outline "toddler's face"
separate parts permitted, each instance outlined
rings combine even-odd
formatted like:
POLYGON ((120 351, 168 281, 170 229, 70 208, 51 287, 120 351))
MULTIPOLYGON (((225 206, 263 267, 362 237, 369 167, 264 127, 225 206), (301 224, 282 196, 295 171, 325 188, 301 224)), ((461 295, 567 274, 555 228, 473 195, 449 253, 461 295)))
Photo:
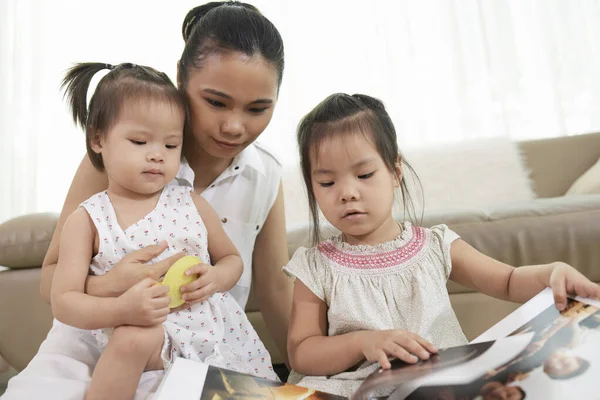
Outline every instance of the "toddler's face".
POLYGON ((184 121, 184 112, 176 106, 166 101, 157 100, 139 101, 126 101, 116 122, 110 130, 93 147, 94 151, 101 153, 111 189, 131 192, 146 195, 155 193, 161 190, 176 176, 180 163, 184 121))
POLYGON ((360 132, 335 134, 329 139, 324 139, 319 145, 316 157, 311 157, 312 183, 316 200, 326 219, 334 226, 345 234, 347 242, 376 243, 383 237, 387 237, 390 226, 395 226, 392 217, 392 205, 394 197, 394 190, 399 184, 394 174, 388 170, 370 139, 360 132))

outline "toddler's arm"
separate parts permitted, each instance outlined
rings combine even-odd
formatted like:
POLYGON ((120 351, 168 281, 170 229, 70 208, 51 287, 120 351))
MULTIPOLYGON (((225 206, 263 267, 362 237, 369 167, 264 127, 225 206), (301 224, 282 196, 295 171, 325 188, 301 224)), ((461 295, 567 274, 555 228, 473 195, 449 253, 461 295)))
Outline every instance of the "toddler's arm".
POLYGON ((91 296, 84 293, 86 279, 88 275, 90 261, 93 256, 94 241, 96 236, 96 230, 87 213, 83 208, 78 208, 66 221, 61 234, 59 257, 52 284, 51 294, 52 300, 51 304, 54 316, 63 323, 83 329, 95 329, 118 326, 124 324, 141 324, 159 321, 168 314, 168 299, 165 295, 168 289, 162 285, 154 286, 150 280, 141 282, 123 295, 117 298, 103 298, 91 296), (140 306, 152 309, 144 311, 140 306), (131 314, 137 314, 133 320, 131 314))
POLYGON ((193 200, 207 230, 208 242, 208 250, 213 266, 202 264, 190 268, 185 272, 189 275, 198 274, 199 278, 195 281, 186 285, 181 288, 183 299, 190 304, 201 302, 216 292, 225 292, 233 288, 241 277, 243 270, 243 262, 235 246, 223 228, 217 214, 209 203, 200 195, 192 194, 193 200))
POLYGON ((548 286, 553 289, 556 305, 561 310, 566 304, 567 291, 585 297, 600 297, 600 286, 593 283, 572 267, 562 262, 525 266, 517 268, 496 260, 481 253, 462 240, 458 239, 452 243, 451 248, 452 270, 450 278, 458 283, 477 290, 485 294, 498 298, 521 303, 525 302, 548 286))

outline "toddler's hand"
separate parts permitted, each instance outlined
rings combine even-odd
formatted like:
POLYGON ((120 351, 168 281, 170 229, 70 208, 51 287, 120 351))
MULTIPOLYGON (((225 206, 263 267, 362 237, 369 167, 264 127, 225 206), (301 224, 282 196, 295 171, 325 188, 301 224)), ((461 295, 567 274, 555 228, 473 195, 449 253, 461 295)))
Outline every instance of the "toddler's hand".
POLYGON ((168 288, 149 278, 146 278, 133 286, 123 294, 118 297, 119 307, 122 311, 124 324, 138 326, 151 326, 156 325, 165 321, 169 312, 169 305, 168 288))
POLYGON ((388 356, 395 357, 409 363, 416 363, 419 358, 424 360, 428 359, 431 353, 437 353, 435 346, 421 337, 411 332, 397 329, 395 330, 373 331, 364 332, 363 344, 361 350, 368 361, 373 362, 379 362, 383 369, 389 369, 391 366, 388 356))
POLYGON ((581 273, 566 263, 558 262, 553 264, 553 266, 549 281, 549 285, 553 291, 556 308, 561 311, 566 307, 567 301, 567 293, 575 294, 583 297, 596 298, 600 298, 600 285, 593 283, 581 273))
POLYGON ((187 275, 198 274, 198 279, 188 284, 181 287, 182 297, 185 302, 189 304, 199 303, 207 299, 214 294, 219 291, 218 276, 216 268, 208 264, 199 264, 189 268, 186 272, 187 275))

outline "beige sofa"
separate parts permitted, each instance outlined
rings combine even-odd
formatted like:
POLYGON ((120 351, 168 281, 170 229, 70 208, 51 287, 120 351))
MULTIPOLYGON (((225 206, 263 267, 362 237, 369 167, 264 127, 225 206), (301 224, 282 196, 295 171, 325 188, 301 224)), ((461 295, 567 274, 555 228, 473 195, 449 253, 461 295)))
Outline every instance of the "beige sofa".
MULTIPOLYGON (((600 133, 524 142, 519 144, 532 178, 535 192, 539 198, 531 201, 487 209, 448 212, 426 215, 423 225, 428 226, 439 223, 446 223, 477 249, 495 258, 514 265, 523 265, 561 260, 570 263, 594 281, 600 282, 600 195, 589 195, 566 197, 562 196, 575 180, 596 162, 600 156, 600 133)), ((52 318, 49 306, 43 302, 39 294, 40 266, 56 222, 57 214, 33 214, 13 219, 0 225, 0 264, 11 268, 0 272, 0 354, 18 370, 24 368, 35 353, 50 327, 52 318)), ((453 305, 463 328, 469 338, 474 338, 518 306, 490 298, 450 282, 448 287, 453 305)), ((247 309, 247 314, 270 350, 275 363, 281 362, 281 358, 266 330, 261 316, 251 296, 247 309)), ((299 245, 307 244, 307 227, 288 231, 289 250, 290 256, 299 245)))

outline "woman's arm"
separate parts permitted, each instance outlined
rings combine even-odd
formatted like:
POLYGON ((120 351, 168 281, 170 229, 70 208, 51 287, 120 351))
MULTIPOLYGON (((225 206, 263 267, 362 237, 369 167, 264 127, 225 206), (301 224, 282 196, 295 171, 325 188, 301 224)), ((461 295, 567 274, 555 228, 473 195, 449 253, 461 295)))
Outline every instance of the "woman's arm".
MULTIPOLYGON (((104 297, 116 297, 122 294, 135 284, 146 278, 154 280, 159 280, 176 260, 181 258, 184 254, 177 254, 150 266, 144 264, 164 251, 167 246, 166 242, 158 245, 149 246, 143 249, 131 252, 112 268, 110 272, 101 276, 95 276, 89 275, 86 279, 85 292, 95 296, 104 297)), ((95 169, 86 155, 78 168, 68 193, 49 247, 42 265, 40 290, 43 298, 49 303, 51 299, 51 288, 56 266, 59 256, 60 238, 66 219, 80 204, 94 194, 107 189, 108 181, 106 174, 95 169)))
POLYGON ((452 271, 450 279, 488 295, 505 300, 522 303, 527 301, 546 287, 552 287, 557 306, 566 304, 566 298, 567 292, 574 293, 586 297, 600 296, 600 286, 591 282, 580 273, 570 266, 560 262, 527 266, 516 268, 496 260, 481 253, 462 240, 458 239, 451 244, 452 271))
POLYGON ((365 359, 361 346, 361 332, 355 332, 337 336, 327 336, 327 305, 305 286, 300 280, 296 278, 293 294, 293 301, 287 345, 290 364, 295 371, 304 375, 319 376, 333 375, 347 370, 365 359))
POLYGON ((288 363, 287 348, 287 340, 288 328, 292 306, 292 294, 293 282, 283 273, 282 269, 289 261, 286 232, 284 207, 283 190, 280 183, 278 194, 260 233, 259 233, 254 246, 252 271, 253 275, 254 295, 256 295, 263 318, 286 364, 288 363))
POLYGON ((190 304, 200 302, 215 293, 228 291, 236 285, 243 272, 243 262, 236 247, 224 230, 218 216, 211 205, 200 195, 192 194, 193 200, 207 230, 208 242, 208 250, 214 267, 206 264, 201 264, 191 267, 185 272, 189 275, 194 274, 200 275, 197 280, 182 287, 183 299, 190 304))

